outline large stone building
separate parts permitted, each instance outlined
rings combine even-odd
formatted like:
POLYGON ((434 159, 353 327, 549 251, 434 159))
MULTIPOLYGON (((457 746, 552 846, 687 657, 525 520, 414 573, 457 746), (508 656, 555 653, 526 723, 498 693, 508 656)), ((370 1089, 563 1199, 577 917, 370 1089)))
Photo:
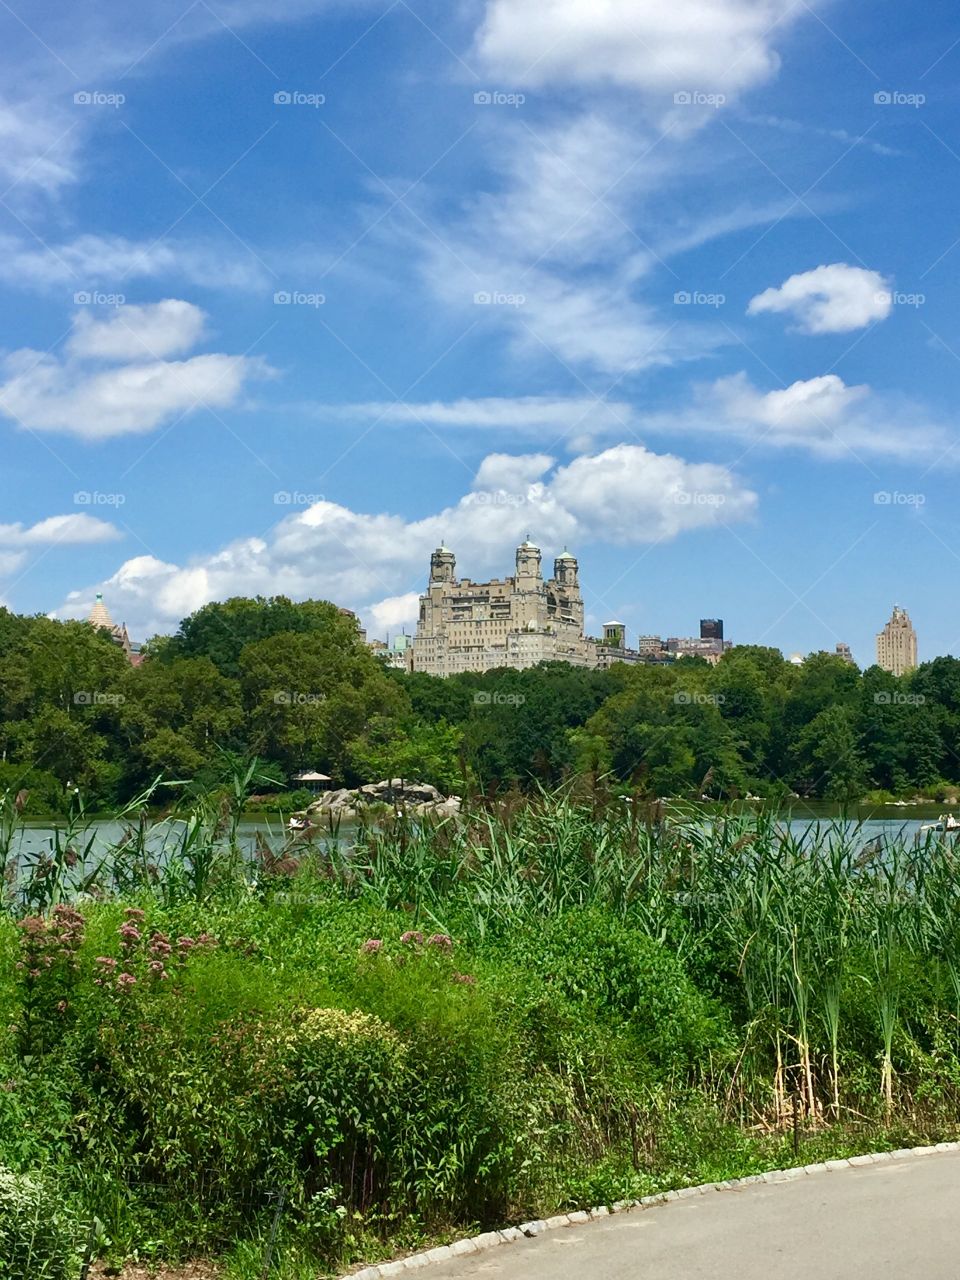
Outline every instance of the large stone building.
POLYGON ((918 664, 917 636, 906 610, 895 605, 892 616, 876 639, 877 664, 885 670, 897 676, 914 669, 918 664))
POLYGON ((480 672, 499 667, 526 668, 545 661, 562 661, 591 668, 597 665, 597 644, 584 636, 584 608, 579 586, 577 559, 566 550, 554 560, 554 577, 543 580, 540 549, 528 540, 517 549, 515 576, 480 583, 457 578, 454 552, 442 545, 432 554, 428 590, 421 598, 417 632, 410 649, 410 669, 444 677, 466 671, 480 672))

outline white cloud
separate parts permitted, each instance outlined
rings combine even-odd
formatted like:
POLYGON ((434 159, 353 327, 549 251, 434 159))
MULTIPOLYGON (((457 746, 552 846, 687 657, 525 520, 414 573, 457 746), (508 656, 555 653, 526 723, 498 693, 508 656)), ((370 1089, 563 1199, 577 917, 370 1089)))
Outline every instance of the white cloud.
POLYGON ((908 458, 914 460, 940 458, 950 447, 954 434, 935 421, 923 407, 896 396, 877 392, 866 385, 849 386, 834 373, 796 382, 787 388, 768 391, 759 390, 743 371, 698 388, 692 403, 672 411, 639 415, 638 428, 650 432, 720 436, 764 447, 802 449, 823 457, 849 460, 868 457, 908 458))
MULTIPOLYGON (((0 550, 0 576, 8 576, 17 570, 26 562, 27 556, 27 552, 0 550)), ((2 599, 0 599, 0 607, 7 607, 2 599)))
POLYGON ((147 350, 152 342, 163 351, 181 350, 200 334, 204 314, 189 304, 170 300, 153 306, 131 307, 105 321, 79 318, 65 359, 27 349, 14 352, 3 360, 0 387, 0 413, 35 431, 62 432, 93 440, 149 431, 161 423, 200 407, 225 408, 237 402, 249 378, 269 371, 259 358, 204 353, 179 362, 153 358, 147 350), (91 356, 122 358, 131 362, 107 368, 90 360, 91 356))
POLYGON ((144 555, 125 562, 110 578, 86 591, 72 593, 59 613, 84 617, 98 588, 112 609, 141 636, 172 628, 181 618, 207 601, 237 594, 286 594, 294 598, 322 596, 364 612, 380 630, 409 620, 409 605, 422 589, 431 550, 443 541, 455 548, 462 573, 476 577, 509 571, 514 547, 530 533, 543 544, 545 552, 590 541, 643 544, 701 528, 748 519, 756 509, 757 496, 726 468, 654 453, 637 445, 621 445, 558 467, 546 455, 492 455, 481 463, 473 489, 443 511, 413 521, 390 513, 363 514, 325 500, 282 520, 267 538, 244 538, 181 566, 144 555))
POLYGON ((53 108, 43 98, 14 102, 0 100, 0 178, 5 189, 21 186, 52 192, 75 180, 77 172, 77 154, 80 138, 77 118, 71 120, 67 112, 53 108))
POLYGON ((510 85, 621 86, 660 95, 688 91, 737 93, 772 77, 780 63, 772 44, 803 7, 786 0, 589 0, 489 0, 484 21, 476 37, 476 53, 483 65, 510 85))
POLYGON ((359 421, 410 424, 422 423, 429 426, 560 435, 574 427, 599 431, 621 429, 632 417, 633 409, 624 401, 595 399, 584 396, 468 397, 446 402, 375 402, 338 406, 310 406, 314 414, 327 414, 359 421))
POLYGON ((800 330, 810 334, 843 333, 862 328, 889 315, 892 305, 889 281, 878 272, 842 263, 835 263, 791 276, 780 287, 768 289, 753 298, 748 305, 748 314, 787 313, 797 320, 800 330))
POLYGON ((409 227, 409 237, 420 254, 425 282, 448 308, 479 331, 502 331, 529 366, 530 358, 567 368, 580 367, 606 375, 621 375, 700 356, 729 340, 728 333, 672 308, 666 317, 636 295, 636 286, 656 261, 654 252, 635 230, 638 203, 663 181, 666 164, 642 127, 627 129, 589 111, 550 129, 514 131, 506 143, 502 134, 494 134, 496 168, 506 176, 496 188, 472 197, 445 226, 442 236, 424 232, 422 221, 409 227))
POLYGON ((167 299, 155 304, 120 306, 104 313, 87 310, 76 313, 68 348, 72 355, 116 361, 134 360, 146 358, 159 359, 188 351, 204 336, 207 318, 201 309, 183 300, 167 299))
POLYGON ((399 628, 413 624, 418 620, 420 596, 418 592, 412 591, 399 596, 387 598, 371 606, 369 610, 369 615, 375 636, 384 635, 399 628))
POLYGON ((35 548, 68 545, 90 545, 107 543, 120 539, 123 535, 114 525, 84 513, 76 513, 48 517, 30 526, 20 523, 0 523, 0 577, 9 577, 27 563, 30 551, 35 548))
POLYGON ((0 524, 0 546, 25 547, 41 545, 71 544, 75 545, 103 543, 119 539, 123 535, 114 525, 84 513, 50 516, 29 527, 19 523, 0 524))
POLYGON ((0 235, 0 279, 13 286, 47 290, 66 286, 72 292, 100 290, 111 293, 122 292, 133 281, 147 279, 176 279, 198 286, 221 289, 265 289, 270 278, 264 267, 249 254, 215 242, 186 241, 170 237, 139 241, 116 235, 84 234, 67 241, 38 244, 35 240, 10 234, 0 235))

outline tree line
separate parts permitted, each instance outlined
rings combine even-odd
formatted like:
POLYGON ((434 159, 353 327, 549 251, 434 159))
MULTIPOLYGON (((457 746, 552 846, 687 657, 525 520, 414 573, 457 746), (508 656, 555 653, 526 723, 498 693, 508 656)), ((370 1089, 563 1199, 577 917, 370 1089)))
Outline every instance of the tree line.
POLYGON ((210 603, 185 619, 173 636, 153 638, 144 648, 143 664, 133 668, 107 634, 89 625, 0 611, 0 790, 28 790, 28 812, 58 812, 76 787, 89 805, 106 807, 130 799, 162 775, 168 785, 189 780, 213 786, 237 758, 258 757, 263 791, 289 789, 298 771, 313 768, 350 787, 390 775, 430 782, 446 792, 552 786, 573 775, 588 775, 648 796, 805 797, 847 801, 872 793, 941 795, 960 781, 960 659, 938 658, 899 680, 875 666, 864 671, 830 654, 812 654, 798 667, 767 646, 736 646, 715 666, 687 657, 668 666, 640 664, 593 672, 559 663, 440 678, 388 669, 364 643, 355 619, 327 602, 274 597, 210 603))

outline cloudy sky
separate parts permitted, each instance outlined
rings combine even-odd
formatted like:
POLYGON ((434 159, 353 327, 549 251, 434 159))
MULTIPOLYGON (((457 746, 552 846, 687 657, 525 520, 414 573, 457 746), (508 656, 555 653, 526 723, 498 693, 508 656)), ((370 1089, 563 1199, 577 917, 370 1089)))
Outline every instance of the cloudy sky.
POLYGON ((503 576, 528 531, 551 559, 565 545, 578 554, 591 628, 616 615, 636 633, 695 634, 700 616, 724 616, 730 638, 804 651, 850 642, 862 663, 895 601, 911 611, 924 657, 960 650, 957 390, 959 370, 960 25, 946 0, 913 11, 895 0, 671 0, 155 0, 149 5, 11 0, 0 9, 0 601, 22 611, 84 617, 97 590, 138 639, 168 629, 207 600, 256 593, 327 597, 360 611, 374 635, 411 626, 433 546, 451 544, 465 577, 503 576))

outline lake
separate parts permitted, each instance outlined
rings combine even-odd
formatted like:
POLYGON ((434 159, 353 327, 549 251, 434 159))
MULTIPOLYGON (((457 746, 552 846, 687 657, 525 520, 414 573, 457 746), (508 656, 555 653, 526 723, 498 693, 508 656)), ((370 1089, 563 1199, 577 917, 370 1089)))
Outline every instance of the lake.
MULTIPOLYGON (((889 839, 899 837, 911 843, 922 824, 932 822, 949 809, 944 803, 854 806, 843 809, 838 805, 825 802, 795 802, 784 814, 793 832, 801 832, 813 823, 834 823, 843 818, 851 829, 858 824, 865 841, 881 835, 889 839)), ((251 815, 239 824, 239 837, 242 850, 252 855, 256 847, 258 833, 273 848, 280 847, 287 836, 277 815, 251 815)), ((52 820, 28 821, 15 843, 13 852, 30 856, 49 851, 55 834, 52 820)), ((150 848, 155 857, 162 856, 165 847, 176 847, 183 824, 169 820, 156 824, 151 833, 150 848)), ((108 819, 99 819, 89 823, 89 830, 95 832, 95 852, 118 842, 128 828, 125 824, 108 819)), ((339 843, 351 844, 355 827, 344 823, 339 833, 339 843)), ((718 806, 704 804, 704 817, 713 817, 719 810, 718 806)))

